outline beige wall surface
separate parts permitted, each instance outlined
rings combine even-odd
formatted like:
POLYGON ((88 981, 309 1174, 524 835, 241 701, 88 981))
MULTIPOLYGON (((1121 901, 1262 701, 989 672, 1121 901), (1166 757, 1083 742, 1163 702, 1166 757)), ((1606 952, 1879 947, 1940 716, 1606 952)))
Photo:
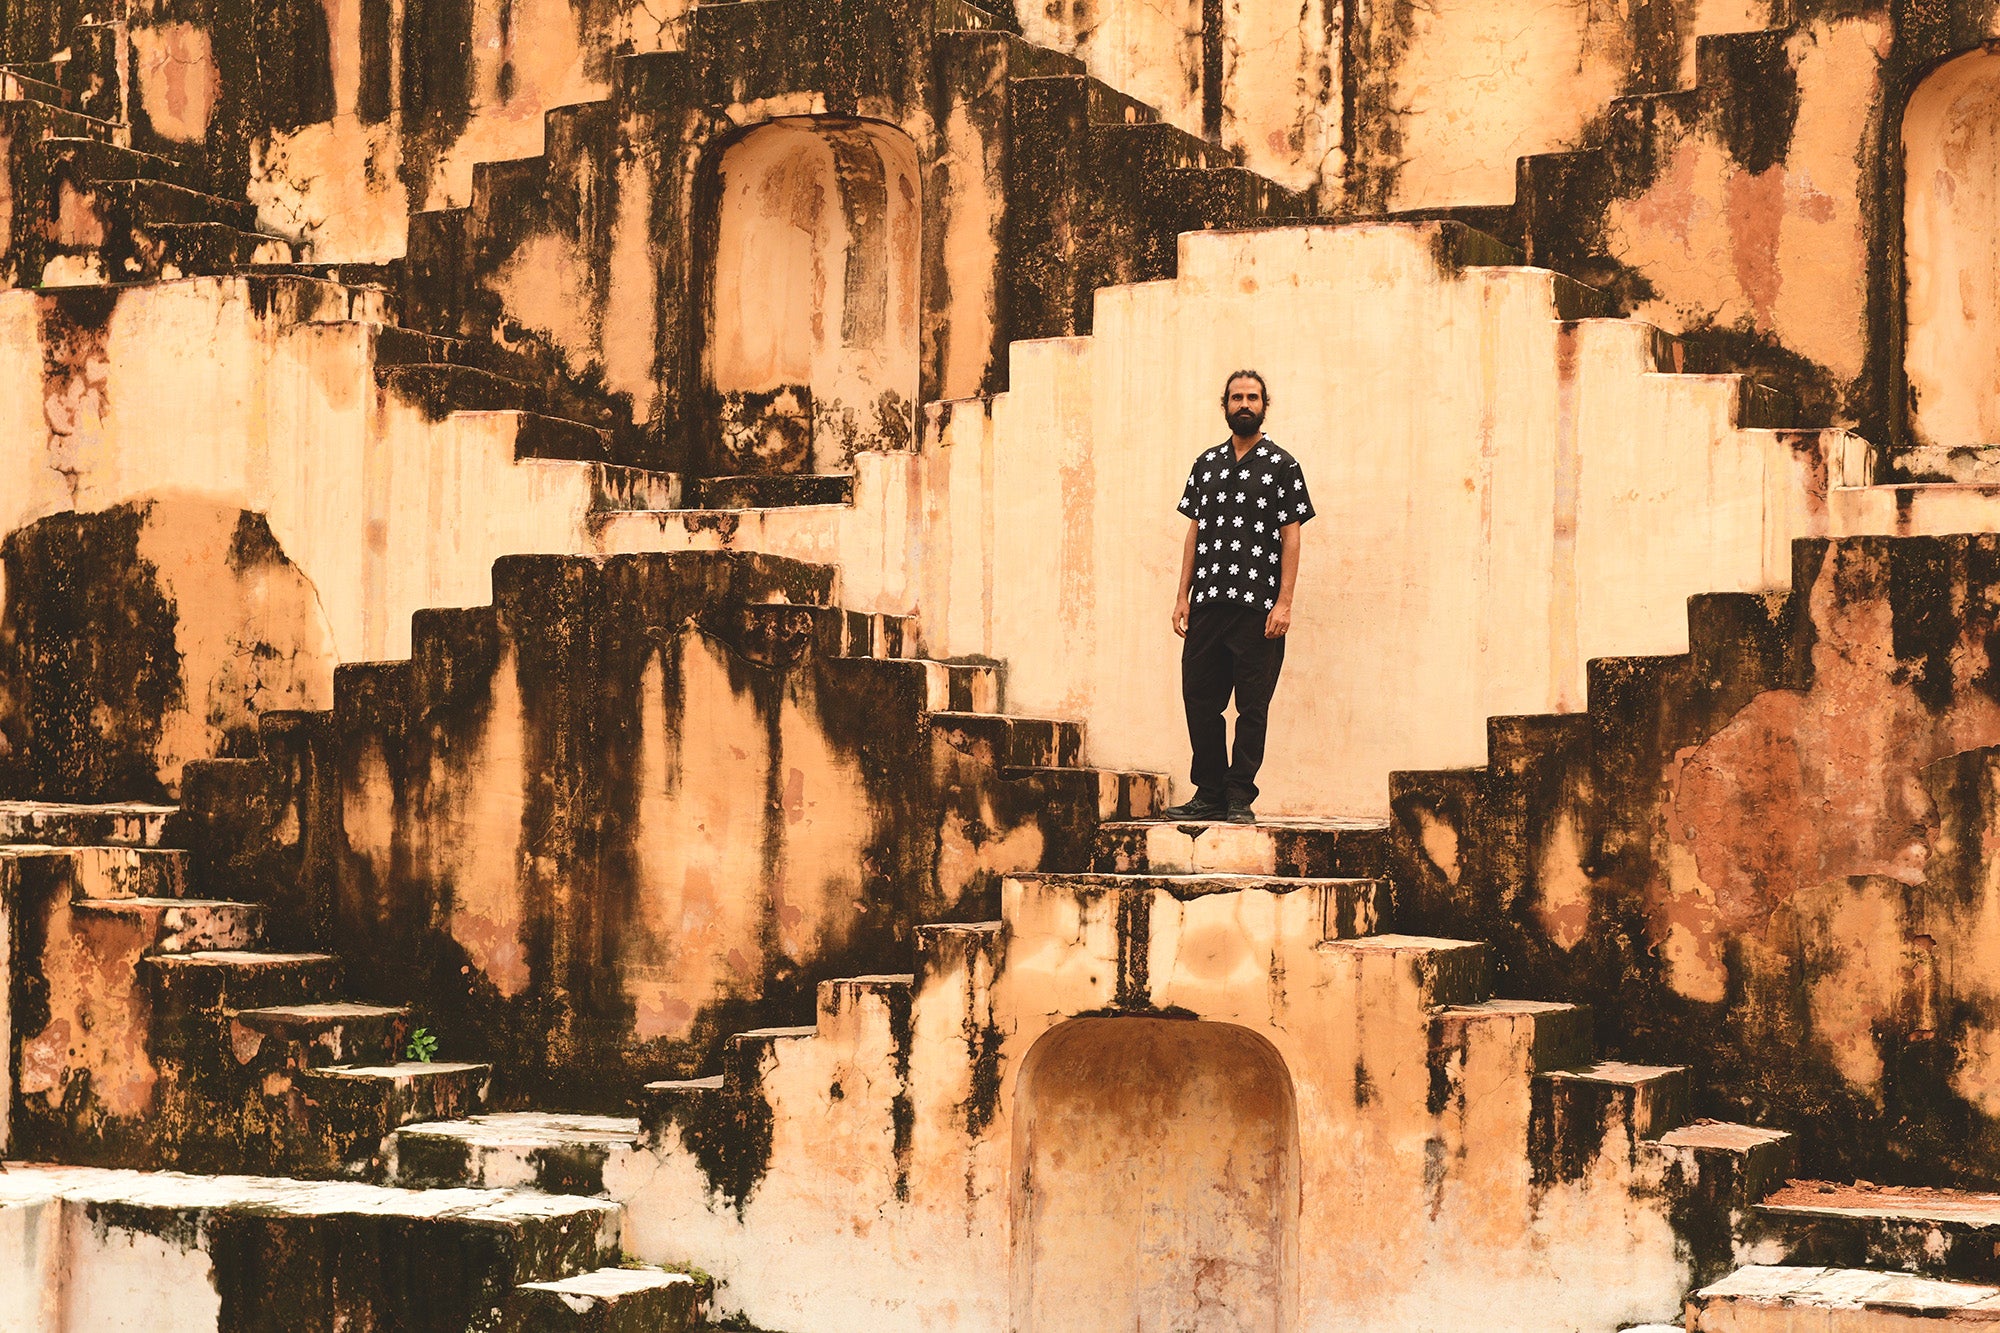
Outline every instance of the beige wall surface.
POLYGON ((1305 529, 1295 622, 1276 702, 1263 808, 1273 813, 1383 810, 1389 770, 1482 763, 1488 715, 1580 709, 1588 657, 1685 650, 1687 595, 1785 586, 1791 538, 1818 530, 1826 480, 1821 437, 1740 428, 1744 387, 1734 377, 1661 374, 1654 332, 1624 320, 1561 321, 1554 278, 1543 271, 1441 264, 1449 234, 1427 224, 1184 236, 1181 279, 1101 291, 1095 337, 1015 345, 1010 393, 938 408, 927 441, 926 524, 917 606, 932 653, 988 653, 1008 660, 1011 709, 1085 718, 1097 761, 1180 771, 1186 754, 1171 613, 1183 528, 1173 508, 1193 456, 1223 436, 1217 398, 1231 368, 1257 365, 1272 385, 1271 436, 1300 459, 1319 514, 1305 529))

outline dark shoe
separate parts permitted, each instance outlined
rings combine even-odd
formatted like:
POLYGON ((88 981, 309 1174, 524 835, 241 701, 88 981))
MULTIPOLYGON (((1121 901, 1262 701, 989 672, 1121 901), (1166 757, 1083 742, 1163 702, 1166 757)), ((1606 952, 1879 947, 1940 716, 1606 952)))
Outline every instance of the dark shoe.
POLYGON ((1257 822, 1254 810, 1248 806, 1232 806, 1227 812, 1226 821, 1233 824, 1253 825, 1257 822))
POLYGON ((1218 822, 1224 820, 1229 814, 1227 807, 1217 802, 1206 800, 1198 795, 1183 804, 1167 808, 1159 812, 1158 819, 1181 822, 1218 822))

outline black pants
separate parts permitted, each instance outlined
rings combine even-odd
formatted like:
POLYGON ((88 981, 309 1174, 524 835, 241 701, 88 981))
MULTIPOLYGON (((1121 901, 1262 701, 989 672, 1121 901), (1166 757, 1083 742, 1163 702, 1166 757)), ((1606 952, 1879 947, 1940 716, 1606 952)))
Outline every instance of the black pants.
POLYGON ((1255 608, 1202 607, 1191 613, 1182 659, 1183 695, 1193 756, 1191 776, 1199 798, 1218 804, 1250 807, 1258 794, 1255 778, 1264 756, 1269 705, 1285 654, 1285 638, 1265 638, 1266 611, 1255 608), (1234 756, 1230 758, 1223 714, 1233 692, 1237 710, 1234 756))

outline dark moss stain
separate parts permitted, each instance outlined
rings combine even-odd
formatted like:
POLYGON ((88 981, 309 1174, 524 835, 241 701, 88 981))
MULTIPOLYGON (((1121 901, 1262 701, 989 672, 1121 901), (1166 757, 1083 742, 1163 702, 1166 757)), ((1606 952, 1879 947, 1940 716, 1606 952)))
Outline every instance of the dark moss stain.
POLYGON ((1704 78, 1715 78, 1721 85, 1716 121, 1722 144, 1740 167, 1752 176, 1785 164, 1798 118, 1802 99, 1785 32, 1762 34, 1735 34, 1730 41, 1705 41, 1701 52, 1704 78))
POLYGON ((1150 1010, 1153 1006, 1149 975, 1150 957, 1150 894, 1140 890, 1114 890, 1116 907, 1117 977, 1115 1005, 1122 1010, 1150 1010))
POLYGON ((403 10, 400 101, 402 121, 400 174, 413 212, 426 206, 436 161, 456 142, 471 118, 473 0, 406 0, 403 10))
POLYGON ((911 1054, 913 1042, 912 1013, 914 987, 894 986, 885 991, 884 1000, 889 1009, 890 1029, 894 1040, 893 1067, 896 1089, 891 1102, 892 1150, 896 1164, 895 1196, 899 1202, 908 1202, 910 1171, 915 1119, 914 1094, 910 1079, 911 1054))
POLYGON ((151 508, 141 503, 86 515, 64 513, 17 530, 0 543, 8 600, 0 625, 0 731, 8 750, 0 760, 0 780, 12 796, 66 800, 160 799, 167 794, 153 766, 166 718, 185 704, 175 606, 160 586, 160 572, 138 554, 139 537, 151 508))
POLYGON ((1921 702, 1935 711, 1949 706, 1954 686, 1952 660, 1956 628, 1951 583, 1947 576, 1946 552, 1933 543, 1899 541, 1888 543, 1889 568, 1887 593, 1891 609, 1892 649, 1899 662, 1909 663, 1913 685, 1921 702))

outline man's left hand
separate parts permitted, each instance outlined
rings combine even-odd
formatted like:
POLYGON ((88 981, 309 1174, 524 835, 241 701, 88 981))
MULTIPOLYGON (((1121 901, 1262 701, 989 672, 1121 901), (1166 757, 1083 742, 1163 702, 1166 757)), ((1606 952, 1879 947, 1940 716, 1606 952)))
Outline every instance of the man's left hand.
POLYGON ((1291 623, 1291 609, 1289 604, 1280 602, 1268 613, 1265 631, 1266 638, 1281 638, 1287 634, 1291 623))

